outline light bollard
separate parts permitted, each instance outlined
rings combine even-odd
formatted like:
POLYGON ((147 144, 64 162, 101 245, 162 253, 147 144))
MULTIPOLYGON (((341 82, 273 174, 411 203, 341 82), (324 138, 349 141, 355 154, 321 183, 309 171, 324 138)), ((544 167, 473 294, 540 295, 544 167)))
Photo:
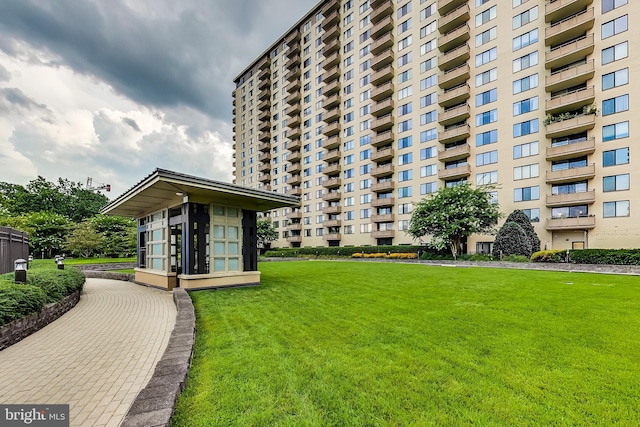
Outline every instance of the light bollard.
POLYGON ((18 259, 14 261, 15 278, 15 282, 17 283, 21 283, 25 284, 26 282, 27 265, 27 261, 23 259, 18 259))

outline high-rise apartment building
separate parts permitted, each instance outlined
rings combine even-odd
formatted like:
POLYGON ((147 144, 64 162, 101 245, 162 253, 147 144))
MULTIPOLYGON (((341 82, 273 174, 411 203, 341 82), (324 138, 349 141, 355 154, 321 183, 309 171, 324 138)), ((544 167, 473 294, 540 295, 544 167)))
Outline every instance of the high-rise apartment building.
MULTIPOLYGON (((371 245, 416 243, 406 234, 413 203, 440 188, 466 182, 499 186, 492 195, 506 215, 517 208, 528 214, 545 248, 639 247, 640 240, 640 183, 631 179, 640 167, 640 148, 632 147, 633 114, 640 114, 640 95, 632 90, 639 76, 640 30, 630 26, 634 16, 640 19, 640 4, 625 0, 325 0, 317 5, 235 78, 234 103, 236 183, 301 196, 300 209, 270 212, 280 237, 273 246, 371 245)), ((489 252, 493 236, 474 236, 468 240, 468 252, 489 252)))

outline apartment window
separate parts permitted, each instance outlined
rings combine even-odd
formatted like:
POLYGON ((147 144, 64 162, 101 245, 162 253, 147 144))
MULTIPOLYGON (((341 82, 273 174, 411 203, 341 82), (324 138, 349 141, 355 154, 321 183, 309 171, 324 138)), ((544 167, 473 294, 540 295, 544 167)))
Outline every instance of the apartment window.
POLYGON ((354 215, 354 211, 348 211, 344 212, 344 220, 347 221, 354 220, 355 216, 354 215))
POLYGON ((629 147, 620 148, 620 149, 604 151, 603 154, 603 167, 616 166, 614 165, 629 164, 629 147))
POLYGON ((494 109, 489 111, 477 114, 476 117, 476 126, 480 126, 492 123, 497 121, 497 113, 498 115, 497 109, 494 109))
POLYGON ((368 149, 360 151, 360 160, 366 160, 370 158, 371 156, 371 149, 368 149))
POLYGON ((603 65, 628 57, 628 42, 624 42, 616 45, 602 50, 602 57, 601 61, 603 65))
POLYGON ((437 150, 435 146, 432 147, 424 148, 420 150, 420 160, 425 160, 431 158, 433 158, 437 156, 437 150))
POLYGON ((412 70, 410 69, 403 72, 398 75, 398 83, 403 83, 407 81, 411 78, 411 74, 412 70))
POLYGON ((398 198, 403 198, 412 197, 412 187, 410 186, 406 186, 408 187, 402 187, 398 188, 398 198))
POLYGON ((401 121, 398 125, 398 132, 402 132, 407 131, 412 129, 412 119, 407 119, 409 120, 401 121))
POLYGON ((397 17, 398 19, 409 13, 411 10, 411 1, 397 9, 397 17))
POLYGON ((525 47, 533 44, 538 42, 538 29, 536 28, 513 39, 512 49, 515 51, 519 50, 525 47))
POLYGON ((425 90, 437 84, 437 75, 433 75, 428 77, 421 80, 420 83, 420 90, 425 90))
POLYGON ((409 203, 398 204, 398 213, 401 214, 410 214, 412 211, 412 205, 413 204, 409 203))
POLYGON ((420 65, 420 72, 423 73, 428 71, 432 69, 436 64, 436 58, 434 57, 422 62, 420 65))
MULTIPOLYGON (((420 20, 422 21, 426 19, 436 13, 436 2, 435 2, 420 11, 420 20)), ((423 3, 423 1, 420 2, 423 3)))
POLYGON ((623 69, 610 73, 602 75, 602 89, 605 90, 624 85, 628 84, 629 80, 628 75, 628 68, 623 69))
POLYGON ((476 185, 481 186, 479 185, 483 185, 496 184, 498 181, 498 175, 497 171, 492 171, 490 172, 486 172, 477 174, 476 177, 476 185))
POLYGON ((420 115, 420 125, 425 125, 436 121, 437 119, 437 112, 434 110, 420 115))
POLYGON ((409 136, 401 138, 398 141, 398 148, 401 149, 406 148, 412 146, 412 136, 409 136))
POLYGON ((607 38, 626 31, 628 30, 628 16, 624 15, 606 23, 602 24, 602 40, 607 38))
POLYGON ((513 17, 513 24, 512 29, 516 29, 533 21, 538 18, 538 8, 537 6, 528 10, 513 17))
POLYGON ((412 153, 407 153, 400 155, 398 158, 398 163, 399 165, 403 165, 412 163, 412 153))
POLYGON ((360 189, 369 189, 371 186, 371 182, 372 182, 371 178, 368 178, 360 181, 360 189))
POLYGON ((409 52, 403 55, 398 58, 398 67, 403 66, 411 62, 411 56, 412 58, 411 52, 409 52))
POLYGON ((436 44, 436 39, 433 39, 421 45, 420 50, 420 54, 421 56, 426 54, 436 49, 437 43, 436 44))
POLYGON ((372 197, 373 196, 369 193, 370 194, 362 194, 360 197, 360 204, 367 204, 371 203, 372 197))
POLYGON ((537 141, 533 142, 517 145, 513 147, 513 158, 516 159, 521 158, 538 155, 539 153, 539 145, 537 141))
POLYGON ((360 166, 360 175, 365 175, 369 173, 370 173, 371 167, 371 165, 369 164, 364 165, 360 166))
POLYGON ((411 27, 412 22, 411 18, 410 18, 398 25, 398 35, 410 29, 411 27))
POLYGON ((531 120, 514 124, 513 127, 513 136, 518 137, 538 132, 539 128, 539 119, 533 119, 531 120))
POLYGON ((408 87, 403 88, 398 91, 398 98, 399 100, 403 99, 412 95, 412 86, 408 86, 408 87))
POLYGON ((531 222, 539 222, 540 220, 540 212, 539 208, 534 208, 532 209, 522 209, 522 212, 528 217, 531 222))
POLYGON ((513 6, 514 8, 521 5, 522 4, 527 2, 530 0, 513 0, 513 6))
POLYGON ((344 163, 345 165, 352 164, 354 162, 355 158, 356 157, 352 154, 349 155, 344 157, 344 163))
POLYGON ((372 228, 372 224, 371 223, 367 223, 365 224, 361 224, 360 227, 360 233, 370 233, 372 228))
POLYGON ((437 174, 437 165, 433 164, 433 165, 420 166, 420 178, 424 177, 433 176, 437 174))
POLYGON ((420 38, 423 38, 436 31, 437 29, 437 21, 434 21, 424 26, 420 29, 420 38))
POLYGON ((437 183, 435 182, 430 182, 428 183, 422 183, 420 186, 420 194, 422 195, 434 193, 437 191, 437 183))
POLYGON ((622 175, 607 176, 603 177, 603 192, 607 192, 622 191, 629 190, 630 186, 630 181, 629 174, 620 174, 622 175))
POLYGON ((412 43, 412 36, 407 36, 399 41, 398 44, 398 51, 399 51, 411 45, 412 43))
POLYGON ((367 145, 369 144, 371 139, 371 135, 365 135, 360 137, 360 146, 367 145))
POLYGON ((478 107, 489 103, 494 102, 497 100, 497 89, 490 89, 492 90, 486 91, 476 95, 476 107, 478 107))
POLYGON ((603 134, 603 142, 606 142, 618 139, 625 138, 629 136, 629 123, 630 122, 626 121, 610 125, 603 126, 602 136, 603 134))
POLYGON ((602 115, 605 116, 628 110, 629 108, 629 98, 628 93, 614 98, 608 99, 603 101, 602 106, 602 115))
POLYGON ((528 201, 535 200, 539 200, 539 186, 534 186, 530 187, 516 188, 514 191, 514 202, 528 201))
POLYGON ((359 53, 359 57, 361 58, 369 54, 370 52, 370 45, 366 45, 366 46, 360 49, 359 53))
POLYGON ((371 105, 369 104, 360 107, 359 111, 360 117, 370 114, 370 109, 371 105))
POLYGON ((531 67, 538 64, 538 50, 529 54, 516 59, 513 62, 513 71, 514 73, 531 67))
POLYGON ((538 96, 530 98, 514 103, 513 106, 513 116, 516 116, 527 113, 531 111, 534 111, 538 109, 538 96))
POLYGON ((420 98, 420 108, 424 108, 435 103, 437 99, 436 93, 431 93, 420 98))
POLYGON ((498 162, 498 153, 497 149, 492 151, 487 152, 483 153, 480 153, 476 155, 476 166, 482 166, 492 164, 494 164, 498 162))
POLYGON ((354 177, 354 170, 355 169, 351 168, 346 170, 343 172, 343 178, 345 179, 349 179, 354 177))
POLYGON ((606 13, 612 10, 620 7, 627 4, 629 0, 602 0, 602 13, 606 13))
POLYGON ((405 104, 404 104, 399 107, 398 108, 398 116, 400 116, 411 113, 412 111, 412 103, 410 102, 405 104))
POLYGON ((482 66, 483 65, 489 62, 493 61, 497 59, 497 47, 495 47, 476 55, 475 61, 476 63, 476 67, 482 66))
POLYGON ((480 34, 476 35, 475 40, 475 46, 478 47, 487 43, 496 38, 497 34, 497 27, 494 27, 490 29, 485 31, 480 34))
POLYGON ((432 128, 427 130, 420 133, 420 142, 422 143, 433 140, 437 138, 437 130, 436 128, 432 128))
POLYGON ((476 134, 476 146, 481 146, 497 142, 497 137, 498 133, 497 130, 492 130, 487 132, 476 134))
POLYGON ((371 216, 371 212, 372 212, 371 208, 360 209, 360 217, 361 219, 370 218, 371 216))
POLYGON ((538 74, 533 74, 535 75, 528 76, 513 82, 513 93, 514 95, 525 91, 534 88, 538 87, 538 74))
POLYGON ((628 200, 624 201, 620 201, 608 202, 603 203, 603 218, 614 217, 628 217, 630 214, 630 204, 628 200))
POLYGON ((412 172, 413 172, 410 168, 409 170, 401 171, 399 171, 398 176, 398 181, 401 182, 407 181, 412 179, 412 172))
POLYGON ((524 165, 525 166, 514 167, 514 180, 518 180, 527 179, 539 176, 539 166, 536 162, 536 164, 524 165))
POLYGON ((496 80, 497 78, 497 68, 492 69, 476 75, 475 81, 476 83, 476 87, 484 85, 496 80))
POLYGON ((495 19, 495 18, 497 14, 497 6, 494 6, 476 15, 475 20, 475 26, 478 27, 490 21, 491 20, 495 19))
POLYGON ((475 0, 475 6, 478 7, 488 2, 490 0, 475 0))
POLYGON ((344 123, 348 123, 352 121, 353 121, 354 117, 354 112, 349 112, 343 116, 343 121, 344 123))

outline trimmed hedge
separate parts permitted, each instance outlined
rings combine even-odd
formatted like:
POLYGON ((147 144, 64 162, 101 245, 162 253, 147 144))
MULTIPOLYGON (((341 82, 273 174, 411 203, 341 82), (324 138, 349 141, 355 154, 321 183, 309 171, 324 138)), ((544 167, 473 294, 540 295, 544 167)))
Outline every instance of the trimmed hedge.
POLYGON ((386 246, 364 246, 342 247, 312 247, 290 248, 282 248, 272 249, 265 252, 265 257, 287 257, 310 256, 340 256, 349 257, 356 253, 364 254, 381 253, 416 253, 427 250, 424 246, 408 246, 401 245, 395 246, 390 245, 386 246))
POLYGON ((562 263, 566 261, 566 250, 542 250, 536 252, 532 254, 531 259, 532 262, 541 262, 558 263, 562 263))
POLYGON ((62 270, 30 270, 27 274, 27 284, 41 288, 46 293, 47 299, 47 303, 57 302, 76 291, 82 290, 85 279, 84 275, 80 270, 73 268, 62 270))
POLYGON ((43 290, 37 287, 21 284, 16 284, 4 281, 0 283, 0 326, 21 318, 26 316, 34 312, 40 311, 46 303, 47 295, 43 290))
POLYGON ((615 250, 609 249, 586 249, 582 250, 574 250, 570 251, 570 262, 577 264, 601 264, 624 265, 640 265, 640 249, 619 249, 615 250))

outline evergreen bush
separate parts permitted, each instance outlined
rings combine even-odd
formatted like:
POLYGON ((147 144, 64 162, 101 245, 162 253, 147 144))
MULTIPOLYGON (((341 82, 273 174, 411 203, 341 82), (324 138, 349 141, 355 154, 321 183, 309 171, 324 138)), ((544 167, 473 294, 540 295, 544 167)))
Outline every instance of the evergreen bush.
POLYGON ((523 230, 527 236, 527 238, 531 247, 531 252, 526 256, 531 256, 532 253, 540 250, 540 240, 536 233, 534 228, 531 223, 531 220, 525 215, 523 211, 516 209, 506 219, 505 223, 514 222, 518 224, 523 230))
POLYGON ((531 246, 528 238, 525 232, 520 225, 514 222, 506 222, 499 231, 494 242, 493 249, 493 257, 499 260, 501 256, 516 255, 526 256, 528 259, 531 255, 531 246))

